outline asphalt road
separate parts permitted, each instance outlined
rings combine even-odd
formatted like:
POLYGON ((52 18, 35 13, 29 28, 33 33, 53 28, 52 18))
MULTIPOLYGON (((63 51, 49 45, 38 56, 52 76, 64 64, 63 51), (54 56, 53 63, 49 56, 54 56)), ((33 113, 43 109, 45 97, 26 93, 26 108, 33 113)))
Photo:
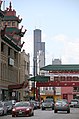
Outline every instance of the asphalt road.
MULTIPOLYGON (((61 111, 63 112, 54 113, 54 111, 50 110, 46 110, 42 111, 41 109, 33 111, 35 112, 34 116, 30 117, 16 117, 16 119, 79 119, 79 108, 71 108, 71 111, 69 115, 68 113, 61 111)), ((15 117, 13 117, 10 115, 5 116, 7 115, 3 116, 0 116, 0 119, 15 119, 15 117)))

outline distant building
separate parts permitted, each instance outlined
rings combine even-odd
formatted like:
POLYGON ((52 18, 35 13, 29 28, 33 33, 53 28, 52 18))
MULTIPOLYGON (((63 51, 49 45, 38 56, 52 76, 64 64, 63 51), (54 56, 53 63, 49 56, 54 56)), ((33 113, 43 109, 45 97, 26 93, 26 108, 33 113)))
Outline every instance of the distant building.
POLYGON ((52 65, 57 65, 60 64, 58 65, 62 64, 62 63, 61 59, 53 59, 52 61, 52 65))
POLYGON ((29 53, 27 54, 26 55, 25 50, 24 50, 20 53, 19 57, 20 61, 19 70, 19 77, 20 83, 25 82, 24 89, 20 89, 19 92, 20 92, 20 96, 21 100, 26 100, 26 97, 27 99, 29 89, 28 88, 30 87, 27 86, 28 80, 27 79, 29 78, 30 66, 30 57, 29 53))
POLYGON ((43 51, 39 50, 39 52, 37 54, 37 74, 40 74, 40 68, 45 66, 44 61, 44 55, 45 53, 43 51))

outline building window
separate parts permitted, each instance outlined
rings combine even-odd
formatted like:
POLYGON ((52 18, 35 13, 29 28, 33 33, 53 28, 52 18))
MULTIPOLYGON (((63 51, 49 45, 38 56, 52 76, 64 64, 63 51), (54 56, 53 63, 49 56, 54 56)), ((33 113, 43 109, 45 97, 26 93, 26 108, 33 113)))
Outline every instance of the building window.
POLYGON ((6 22, 3 22, 3 26, 7 25, 6 24, 6 22))
POLYGON ((51 87, 49 87, 49 90, 51 90, 51 87))
POLYGON ((11 26, 11 22, 8 22, 7 25, 10 26, 11 26))
POLYGON ((8 55, 9 57, 10 53, 11 48, 9 46, 8 48, 8 55))
POLYGON ((4 44, 5 43, 1 42, 1 52, 4 52, 4 44))
POLYGON ((73 87, 73 92, 79 92, 79 87, 73 87))
POLYGON ((29 63, 27 61, 27 71, 29 71, 29 63))
POLYGON ((12 22, 12 26, 15 26, 15 22, 12 22))
POLYGON ((14 59, 18 58, 17 57, 17 54, 15 50, 14 52, 14 59))

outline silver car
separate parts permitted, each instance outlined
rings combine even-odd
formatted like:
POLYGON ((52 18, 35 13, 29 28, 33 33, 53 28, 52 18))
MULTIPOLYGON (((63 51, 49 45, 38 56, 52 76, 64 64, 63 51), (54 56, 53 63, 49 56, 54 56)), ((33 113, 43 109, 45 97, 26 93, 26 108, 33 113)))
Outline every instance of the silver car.
POLYGON ((70 103, 70 107, 75 107, 79 106, 79 100, 77 99, 72 99, 70 103))
POLYGON ((0 115, 6 115, 7 113, 7 108, 4 102, 0 102, 0 115))
POLYGON ((11 100, 6 101, 4 102, 7 107, 7 113, 10 114, 12 113, 12 109, 14 104, 13 104, 11 100))

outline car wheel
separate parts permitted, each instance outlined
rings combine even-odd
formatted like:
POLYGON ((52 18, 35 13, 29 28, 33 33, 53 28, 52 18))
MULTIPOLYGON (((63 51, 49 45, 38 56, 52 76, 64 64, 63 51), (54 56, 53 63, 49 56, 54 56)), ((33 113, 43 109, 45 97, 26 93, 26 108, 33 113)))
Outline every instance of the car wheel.
POLYGON ((52 110, 54 110, 54 107, 52 107, 52 110))
POLYGON ((4 116, 4 112, 3 110, 2 116, 4 116))
POLYGON ((12 117, 15 117, 15 115, 12 115, 12 117))
POLYGON ((57 113, 57 110, 54 110, 54 113, 57 113))
POLYGON ((42 110, 45 110, 44 106, 43 108, 42 106, 42 110))
POLYGON ((33 111, 32 116, 34 116, 34 112, 33 111))
POLYGON ((70 110, 68 110, 67 113, 70 113, 70 110))
POLYGON ((7 115, 7 110, 6 113, 5 115, 7 115))

